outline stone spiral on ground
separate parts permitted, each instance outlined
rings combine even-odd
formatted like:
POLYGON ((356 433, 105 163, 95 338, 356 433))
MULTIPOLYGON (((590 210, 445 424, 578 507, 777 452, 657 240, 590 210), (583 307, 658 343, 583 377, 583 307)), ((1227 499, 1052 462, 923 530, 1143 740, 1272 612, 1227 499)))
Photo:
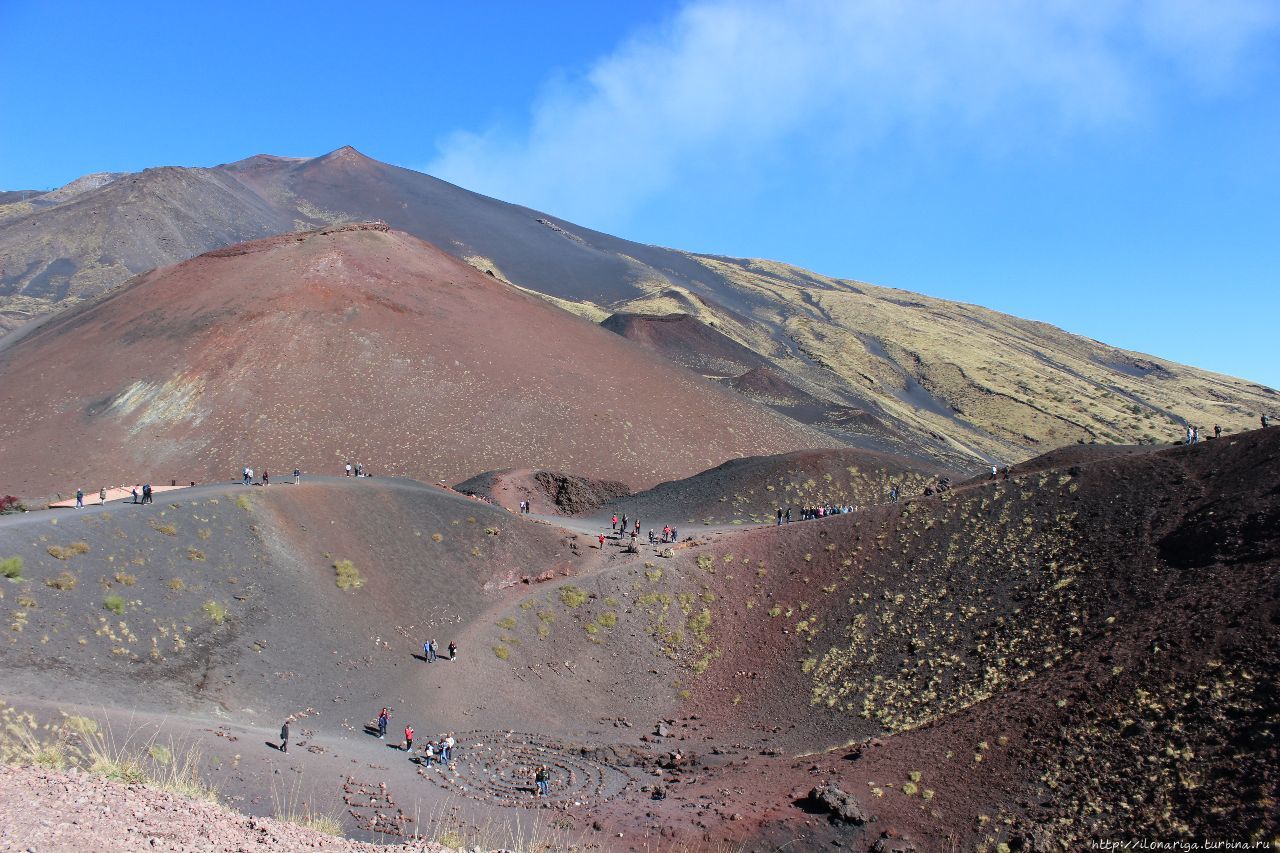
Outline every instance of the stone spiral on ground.
POLYGON ((496 731, 473 731, 458 736, 453 761, 446 766, 439 762, 420 770, 424 778, 454 794, 497 805, 528 808, 553 808, 576 804, 597 804, 617 797, 636 786, 636 782, 626 770, 583 755, 580 748, 551 738, 527 733, 496 731), (537 797, 533 771, 545 764, 550 772, 550 797, 537 797))

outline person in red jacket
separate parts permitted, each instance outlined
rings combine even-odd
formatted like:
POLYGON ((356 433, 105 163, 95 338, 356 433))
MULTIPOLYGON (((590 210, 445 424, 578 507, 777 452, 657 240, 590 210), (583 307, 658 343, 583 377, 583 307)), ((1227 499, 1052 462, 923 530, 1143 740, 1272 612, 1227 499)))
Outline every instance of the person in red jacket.
POLYGON ((414 731, 411 725, 406 725, 405 731, 406 751, 412 751, 413 745, 414 731))
POLYGON ((605 535, 602 533, 598 535, 599 547, 602 551, 604 545, 605 539, 605 535))

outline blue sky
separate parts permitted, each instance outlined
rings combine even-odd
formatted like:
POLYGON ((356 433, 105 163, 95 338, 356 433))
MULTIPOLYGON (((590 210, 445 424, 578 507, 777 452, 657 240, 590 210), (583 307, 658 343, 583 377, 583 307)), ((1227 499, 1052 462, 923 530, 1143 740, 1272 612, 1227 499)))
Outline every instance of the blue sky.
POLYGON ((993 307, 1128 348, 1280 387, 1280 156, 1280 4, 1271 0, 1111 0, 1095 3, 1060 0, 708 0, 631 3, 425 2, 380 4, 97 4, 0 0, 0 46, 10 71, 0 82, 0 188, 51 188, 87 172, 222 163, 261 152, 305 156, 352 144, 367 154, 628 238, 699 251, 784 260, 827 273, 993 307))

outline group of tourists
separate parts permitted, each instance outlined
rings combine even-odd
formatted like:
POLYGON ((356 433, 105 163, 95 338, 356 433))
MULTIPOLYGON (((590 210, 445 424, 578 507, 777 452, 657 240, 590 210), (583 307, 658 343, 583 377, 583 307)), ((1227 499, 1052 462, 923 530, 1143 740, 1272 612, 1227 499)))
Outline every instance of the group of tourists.
MULTIPOLYGON (((457 742, 452 732, 439 735, 437 740, 427 741, 420 746, 420 754, 411 756, 411 760, 431 766, 438 760, 446 764, 452 762, 457 742)), ((380 740, 385 740, 392 709, 383 706, 377 717, 376 726, 380 740)), ((404 732, 403 751, 413 753, 414 749, 415 732, 411 723, 407 723, 404 732)))
POLYGON ((347 462, 345 465, 345 476, 366 477, 363 464, 359 462, 347 462))
MULTIPOLYGON (((615 513, 611 519, 611 536, 621 541, 627 537, 631 538, 627 553, 638 553, 637 540, 640 534, 642 526, 640 520, 628 518, 625 513, 620 516, 615 513)), ((660 539, 658 534, 652 527, 648 532, 648 540, 651 545, 674 543, 678 541, 678 531, 674 526, 665 525, 662 530, 660 539)), ((604 549, 605 534, 601 533, 598 537, 600 550, 604 549)))
MULTIPOLYGON (((152 485, 148 483, 143 485, 135 484, 131 492, 133 504, 146 504, 153 503, 152 485)), ((84 508, 85 493, 82 488, 77 488, 75 495, 75 508, 84 508)), ((98 491, 99 506, 105 505, 107 498, 107 489, 103 487, 98 491)))
POLYGON ((519 503, 519 514, 530 514, 530 502, 527 500, 520 500, 519 503))
MULTIPOLYGON (((251 466, 247 466, 242 469, 242 485, 253 485, 255 478, 255 471, 251 466)), ((294 485, 300 484, 301 473, 299 468, 295 467, 292 473, 292 481, 294 485)), ((269 471, 265 468, 262 473, 261 482, 262 486, 269 486, 270 482, 269 471)))
MULTIPOLYGON (((437 642, 434 638, 425 642, 423 646, 423 658, 429 663, 434 662, 440 658, 437 642)), ((451 641, 447 647, 448 659, 450 662, 456 660, 458 647, 455 641, 451 641)))
POLYGON ((853 512, 857 508, 851 505, 826 504, 822 505, 802 507, 796 510, 796 519, 792 515, 792 508, 777 508, 776 513, 776 525, 780 526, 785 523, 790 523, 794 520, 808 520, 819 519, 853 512))

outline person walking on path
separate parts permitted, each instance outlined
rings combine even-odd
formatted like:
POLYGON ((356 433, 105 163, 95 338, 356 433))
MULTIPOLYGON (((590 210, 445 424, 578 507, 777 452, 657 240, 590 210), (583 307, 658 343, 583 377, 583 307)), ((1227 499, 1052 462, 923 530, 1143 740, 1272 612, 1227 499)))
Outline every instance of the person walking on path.
POLYGON ((406 742, 405 751, 411 752, 413 747, 414 731, 411 725, 407 725, 404 731, 405 737, 405 744, 406 742))
POLYGON ((139 497, 138 484, 134 484, 136 485, 132 489, 132 503, 136 505, 139 501, 139 497))
POLYGON ((287 718, 283 724, 280 733, 281 746, 280 746, 279 751, 283 753, 287 753, 288 744, 290 732, 289 720, 287 718))
POLYGON ((269 486, 269 473, 267 469, 264 469, 262 480, 264 486, 269 486))
POLYGON ((76 508, 83 508, 83 491, 81 488, 77 488, 75 496, 75 504, 76 508))
POLYGON ((433 638, 428 642, 428 658, 429 662, 435 662, 438 657, 438 642, 433 638))
POLYGON ((619 519, 616 513, 612 516, 611 529, 616 533, 619 519))
POLYGON ((148 504, 153 503, 153 493, 151 484, 144 484, 142 491, 142 504, 148 504))
POLYGON ((449 659, 451 662, 456 659, 458 647, 455 641, 451 641, 448 646, 449 659))
POLYGON ((1263 429, 1268 428, 1269 424, 1269 418, 1265 413, 1260 416, 1261 425, 1263 429))
POLYGON ((605 540, 605 535, 602 533, 598 535, 599 549, 603 551, 604 544, 605 540))
POLYGON ((435 756, 435 749, 434 744, 430 741, 428 741, 423 748, 422 758, 427 767, 431 767, 433 764, 435 756))
POLYGON ((379 739, 384 739, 389 722, 390 713, 388 708, 384 707, 379 713, 377 721, 377 726, 379 733, 379 739))
POLYGON ((535 774, 535 780, 538 791, 538 796, 550 796, 550 791, 549 787, 550 781, 550 774, 547 765, 540 765, 535 774))
POLYGON ((358 462, 355 465, 355 477, 363 477, 363 467, 362 463, 358 462))
POLYGON ((103 486, 100 490, 99 495, 100 505, 105 505, 106 497, 106 490, 103 486))
POLYGON ((1214 427, 1214 438, 1220 438, 1222 433, 1221 425, 1215 424, 1214 427))
POLYGON ((345 476, 350 477, 352 474, 352 466, 349 461, 345 466, 345 476))
POLYGON ((453 750, 456 743, 453 733, 449 733, 446 737, 443 742, 442 756, 444 761, 449 762, 453 761, 453 750))
POLYGON ((293 472, 293 484, 296 485, 300 484, 300 471, 296 466, 293 472))

